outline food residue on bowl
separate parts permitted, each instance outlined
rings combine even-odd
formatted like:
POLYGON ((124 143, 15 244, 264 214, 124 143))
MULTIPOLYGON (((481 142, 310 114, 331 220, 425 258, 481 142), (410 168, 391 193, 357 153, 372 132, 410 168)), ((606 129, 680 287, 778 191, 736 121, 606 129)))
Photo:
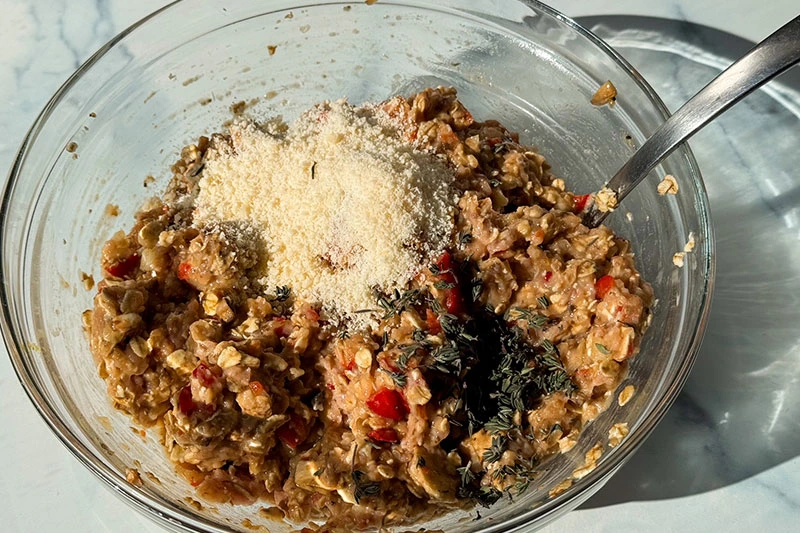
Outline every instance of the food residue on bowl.
POLYGON ((104 210, 104 214, 107 216, 112 217, 116 217, 120 214, 120 210, 118 205, 109 203, 110 204, 107 204, 104 210))
POLYGON ((613 83, 609 80, 599 87, 590 100, 591 104, 595 106, 600 106, 608 104, 609 106, 613 106, 615 104, 617 95, 617 90, 613 83))
POLYGON ((687 253, 691 253, 694 249, 696 245, 695 236, 693 232, 690 232, 686 243, 682 251, 678 252, 673 255, 673 263, 678 267, 684 267, 685 257, 687 253))
POLYGON ((609 430, 608 441, 608 445, 613 448, 619 445, 629 432, 628 424, 624 422, 620 422, 612 426, 613 427, 609 430))
MULTIPOLYGON (((262 498, 273 502, 290 522, 324 519, 329 527, 399 524, 524 493, 538 475, 541 461, 575 446, 582 428, 606 408, 639 348, 654 296, 637 272, 629 243, 604 226, 588 229, 575 212, 577 197, 550 171, 545 158, 496 121, 477 122, 450 88, 437 88, 375 104, 320 103, 291 123, 238 118, 226 132, 203 137, 183 150, 166 193, 142 206, 129 233, 118 232, 105 245, 101 260, 104 276, 87 317, 91 347, 115 405, 144 427, 161 426, 167 454, 202 499, 222 503, 251 503, 262 498)), ((604 448, 598 443, 574 475, 576 480, 594 469, 604 448)), ((616 198, 599 192, 596 202, 614 208, 616 198)))
POLYGON ((87 273, 83 271, 79 271, 79 275, 81 282, 86 290, 89 291, 93 289, 95 284, 95 281, 92 275, 87 273))
POLYGON ((618 405, 622 407, 626 405, 633 397, 635 393, 635 386, 629 384, 623 388, 620 392, 618 396, 618 405))
POLYGON ((574 480, 578 480, 584 477, 593 471, 597 467, 599 459, 603 456, 603 445, 599 442, 585 454, 585 460, 583 465, 573 471, 572 476, 574 480))
POLYGON ((143 482, 141 478, 138 470, 134 468, 126 468, 125 473, 126 471, 126 478, 127 482, 133 485, 138 486, 142 486, 143 482))
POLYGON ((679 188, 677 181, 673 175, 667 173, 657 187, 657 191, 659 195, 663 196, 668 194, 673 195, 678 194, 679 188))

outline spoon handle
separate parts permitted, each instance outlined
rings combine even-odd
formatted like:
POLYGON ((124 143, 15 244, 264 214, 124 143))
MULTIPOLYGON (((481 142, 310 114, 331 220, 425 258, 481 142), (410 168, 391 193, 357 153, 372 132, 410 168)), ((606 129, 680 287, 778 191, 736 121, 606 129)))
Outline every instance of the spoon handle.
MULTIPOLYGON (((645 178, 648 173, 678 146, 716 117, 754 90, 800 61, 800 15, 762 41, 720 74, 688 101, 659 127, 605 186, 615 192, 619 203, 637 185, 645 178)), ((609 213, 599 211, 594 204, 583 215, 584 223, 590 227, 597 227, 609 213)))

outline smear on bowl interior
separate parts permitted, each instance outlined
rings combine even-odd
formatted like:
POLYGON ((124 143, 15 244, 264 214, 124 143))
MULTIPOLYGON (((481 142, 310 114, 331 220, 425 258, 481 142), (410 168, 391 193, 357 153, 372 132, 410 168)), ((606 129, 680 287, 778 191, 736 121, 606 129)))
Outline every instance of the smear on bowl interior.
POLYGON ((292 123, 238 119, 228 130, 184 148, 167 191, 141 208, 129 233, 119 232, 103 248, 103 278, 85 320, 91 348, 114 405, 144 427, 159 427, 168 457, 204 500, 235 503, 272 502, 290 521, 325 520, 330 528, 397 524, 526 492, 544 459, 575 444, 582 428, 610 404, 643 335, 654 296, 637 271, 629 243, 604 227, 587 229, 576 214, 587 202, 550 173, 545 158, 496 121, 477 122, 449 88, 438 88, 376 104, 320 103, 292 123))

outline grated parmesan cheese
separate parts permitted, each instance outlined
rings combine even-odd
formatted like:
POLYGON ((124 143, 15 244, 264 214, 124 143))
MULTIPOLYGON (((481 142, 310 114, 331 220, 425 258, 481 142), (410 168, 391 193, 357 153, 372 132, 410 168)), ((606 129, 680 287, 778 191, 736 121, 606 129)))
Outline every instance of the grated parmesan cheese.
POLYGON ((406 285, 421 268, 435 260, 451 239, 457 195, 452 186, 455 173, 435 154, 421 151, 399 138, 400 124, 392 125, 376 107, 355 107, 342 100, 324 103, 304 113, 289 126, 276 119, 262 126, 242 120, 230 127, 231 144, 219 143, 210 148, 196 201, 195 224, 203 227, 233 221, 253 226, 260 234, 266 253, 261 282, 266 289, 287 284, 303 300, 320 303, 327 312, 365 324, 368 317, 355 311, 376 308, 374 289, 387 293, 406 285))

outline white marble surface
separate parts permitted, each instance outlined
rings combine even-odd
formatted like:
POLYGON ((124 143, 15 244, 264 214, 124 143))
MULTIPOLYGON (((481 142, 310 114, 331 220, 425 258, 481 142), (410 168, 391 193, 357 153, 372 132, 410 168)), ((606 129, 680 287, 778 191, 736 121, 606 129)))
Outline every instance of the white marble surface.
MULTIPOLYGON (((604 489, 583 507, 550 526, 547 531, 751 531, 797 531, 800 518, 800 335, 796 324, 778 332, 758 316, 734 313, 732 307, 748 299, 734 289, 753 280, 737 269, 743 244, 733 230, 738 220, 721 210, 729 191, 710 178, 709 189, 719 238, 719 290, 702 355, 681 398, 640 452, 604 489), (730 328, 740 320, 749 333, 740 337, 730 328), (719 379, 719 360, 729 356, 723 380, 719 379), (765 355, 758 350, 767 345, 774 349, 765 355)), ((50 531, 81 532, 160 532, 160 528, 130 510, 70 456, 40 420, 16 380, 4 349, 0 346, 0 447, 7 458, 0 479, 0 530, 14 532, 50 531)), ((22 137, 47 99, 76 67, 119 30, 167 2, 157 0, 0 0, 0 33, 5 39, 0 55, 0 130, 0 169, 6 173, 22 137)), ((755 42, 800 12, 798 0, 672 0, 668 1, 554 0, 551 5, 572 16, 630 15, 666 18, 711 26, 755 42)), ((756 173, 765 163, 737 149, 743 134, 724 127, 735 124, 734 117, 707 134, 703 131, 692 144, 701 164, 730 149, 728 173, 756 173), (719 139, 727 140, 727 147, 719 147, 719 139)), ((783 217, 783 230, 799 238, 797 209, 780 203, 777 192, 789 191, 797 205, 798 163, 794 158, 791 170, 777 166, 765 182, 770 190, 762 194, 765 204, 783 217)), ((789 271, 772 268, 759 281, 762 294, 789 295, 791 317, 797 316, 798 279, 789 271)), ((673 110, 685 91, 698 90, 714 68, 699 75, 695 87, 655 87, 673 110)), ((784 118, 784 127, 800 126, 793 115, 784 118)), ((713 33, 700 33, 697 39, 713 39, 713 33)))

